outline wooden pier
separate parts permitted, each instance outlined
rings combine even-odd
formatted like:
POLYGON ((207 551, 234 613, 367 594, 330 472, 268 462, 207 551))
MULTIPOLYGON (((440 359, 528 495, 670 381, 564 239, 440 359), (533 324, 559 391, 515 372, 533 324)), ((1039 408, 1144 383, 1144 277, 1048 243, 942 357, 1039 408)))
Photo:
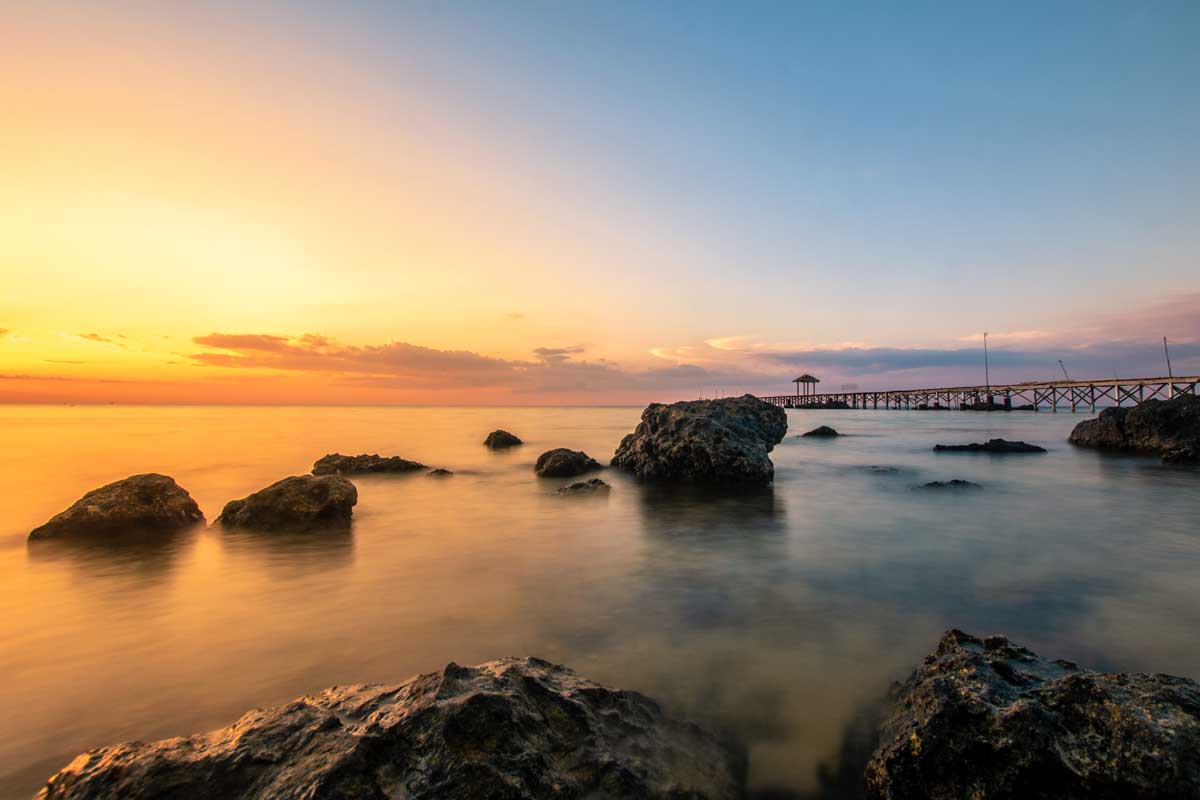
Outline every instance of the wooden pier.
POLYGON ((760 397, 764 401, 786 408, 822 407, 843 403, 854 409, 910 409, 917 410, 1002 409, 1058 412, 1059 408, 1095 412, 1098 406, 1134 405, 1153 398, 1166 399, 1182 395, 1197 396, 1200 376, 1048 381, 1011 384, 881 391, 865 391, 795 394, 760 397))

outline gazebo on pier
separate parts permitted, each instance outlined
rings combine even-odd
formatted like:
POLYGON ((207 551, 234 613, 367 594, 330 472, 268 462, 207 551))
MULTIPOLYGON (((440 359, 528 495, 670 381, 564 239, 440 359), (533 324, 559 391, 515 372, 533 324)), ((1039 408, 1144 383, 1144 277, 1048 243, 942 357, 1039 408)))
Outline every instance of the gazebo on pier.
POLYGON ((799 397, 815 394, 816 390, 816 384, 821 381, 807 372, 792 381, 796 386, 796 396, 799 397))

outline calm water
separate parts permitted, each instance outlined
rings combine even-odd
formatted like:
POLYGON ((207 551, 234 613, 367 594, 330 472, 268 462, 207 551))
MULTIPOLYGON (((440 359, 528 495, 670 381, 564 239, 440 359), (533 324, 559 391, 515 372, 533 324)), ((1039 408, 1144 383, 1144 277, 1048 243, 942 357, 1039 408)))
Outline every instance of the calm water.
POLYGON ((724 498, 641 486, 608 470, 609 500, 553 497, 561 482, 536 480, 531 465, 541 451, 560 445, 583 449, 606 462, 640 409, 0 407, 2 486, 0 495, 0 797, 28 797, 49 774, 89 746, 197 732, 229 723, 243 712, 338 683, 402 680, 415 673, 512 654, 533 654, 569 664, 595 680, 649 692, 678 711, 736 731, 749 745, 753 785, 816 793, 819 772, 836 767, 846 730, 866 703, 913 667, 949 625, 980 633, 999 631, 1048 654, 1098 667, 1200 674, 1200 470, 1163 468, 1153 459, 1105 457, 1066 445, 1069 428, 1085 415, 790 411, 790 435, 773 455, 778 475, 774 490, 724 498), (189 490, 211 520, 225 502, 310 467, 315 458, 332 451, 394 453, 458 472, 446 481, 417 476, 357 479, 360 501, 348 534, 292 537, 196 531, 148 551, 26 546, 27 532, 92 488, 139 471, 167 472, 189 490), (934 455, 932 444, 976 441, 995 435, 1050 447, 1045 456, 934 455), (494 454, 479 443, 496 426, 512 430, 529 444, 494 454), (984 485, 980 491, 915 491, 924 481, 959 477, 984 485), (795 438, 820 423, 851 435, 827 442, 795 438))

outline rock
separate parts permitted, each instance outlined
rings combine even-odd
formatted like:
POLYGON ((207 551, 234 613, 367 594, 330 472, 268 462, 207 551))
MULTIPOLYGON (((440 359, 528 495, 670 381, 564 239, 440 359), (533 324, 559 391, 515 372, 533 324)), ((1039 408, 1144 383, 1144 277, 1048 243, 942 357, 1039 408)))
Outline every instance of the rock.
POLYGON ((1048 661, 998 635, 981 640, 954 629, 944 634, 935 652, 894 693, 892 711, 880 727, 880 743, 865 773, 867 796, 877 800, 901 800, 908 798, 995 800, 1001 798, 1053 798, 1064 800, 1091 798, 1200 798, 1200 686, 1191 680, 1165 675, 1090 672, 1066 661, 1048 661))
POLYGON ((38 795, 41 800, 80 800, 96 798, 199 800, 222 797, 258 800, 279 798, 449 800, 540 798, 662 798, 728 800, 742 797, 744 757, 697 726, 668 717, 654 701, 636 692, 613 690, 588 681, 567 668, 533 658, 504 658, 469 668, 450 663, 442 672, 418 676, 398 685, 341 685, 272 709, 251 711, 230 727, 203 734, 148 743, 135 742, 86 751, 50 779, 38 795))
POLYGON ((611 486, 599 478, 594 478, 587 481, 576 482, 571 484, 560 487, 555 494, 567 496, 608 494, 611 490, 611 486))
POLYGON ((965 445, 945 445, 939 444, 934 447, 934 451, 940 452, 947 451, 982 452, 997 453, 1042 453, 1047 452, 1045 448, 1020 441, 1009 441, 1001 439, 990 439, 985 444, 973 443, 965 445))
POLYGON ((787 432, 787 419, 785 410, 748 395, 737 398, 678 402, 673 404, 652 404, 646 408, 636 429, 622 440, 612 461, 614 467, 633 472, 641 479, 690 481, 699 483, 765 486, 773 481, 774 468, 768 454, 787 432))
POLYGON ((924 484, 922 488, 932 489, 953 488, 981 488, 978 484, 968 481, 960 479, 953 479, 949 481, 931 481, 924 484))
POLYGON ((116 536, 123 534, 171 533, 205 521, 204 515, 192 497, 169 476, 150 473, 131 476, 90 491, 68 508, 31 532, 28 539, 35 540, 65 537, 116 536))
POLYGON ((820 426, 801 435, 804 437, 836 437, 840 435, 836 430, 828 426, 820 426))
POLYGON ((516 436, 504 430, 498 429, 489 434, 485 440, 484 445, 492 449, 501 449, 520 445, 524 444, 522 440, 516 436))
POLYGON ((329 454, 316 461, 312 470, 312 475, 336 475, 382 473, 401 473, 418 471, 428 469, 424 464, 395 456, 389 457, 382 457, 377 454, 362 454, 354 456, 347 456, 339 454, 329 454))
POLYGON ((440 468, 430 470, 426 475, 430 477, 448 477, 453 476, 453 472, 447 469, 440 468))
POLYGON ((1004 405, 1003 403, 989 402, 977 402, 975 403, 964 403, 960 405, 961 410, 968 411, 1005 412, 1013 410, 1011 405, 1004 405))
POLYGON ((573 451, 566 448, 558 448, 542 453, 535 464, 535 472, 540 477, 571 477, 602 468, 601 464, 582 451, 573 451))
POLYGON ((223 526, 275 531, 303 531, 322 528, 346 527, 350 524, 353 506, 357 504, 357 490, 353 483, 341 476, 317 476, 306 475, 288 477, 242 499, 228 502, 215 523, 223 526))
POLYGON ((1147 400, 1132 408, 1116 407, 1104 409, 1096 418, 1078 423, 1068 439, 1072 444, 1101 449, 1158 454, 1173 463, 1188 463, 1200 461, 1200 398, 1184 395, 1165 401, 1153 399, 1147 400))

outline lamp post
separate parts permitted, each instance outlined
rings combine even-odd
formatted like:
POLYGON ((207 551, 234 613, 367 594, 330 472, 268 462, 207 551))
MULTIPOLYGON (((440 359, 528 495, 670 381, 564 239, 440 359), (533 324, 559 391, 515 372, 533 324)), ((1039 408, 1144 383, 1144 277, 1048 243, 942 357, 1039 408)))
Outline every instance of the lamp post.
POLYGON ((985 378, 986 392, 989 405, 991 402, 990 379, 990 374, 988 362, 988 357, 987 340, 988 332, 984 331, 983 338, 985 361, 985 378))

